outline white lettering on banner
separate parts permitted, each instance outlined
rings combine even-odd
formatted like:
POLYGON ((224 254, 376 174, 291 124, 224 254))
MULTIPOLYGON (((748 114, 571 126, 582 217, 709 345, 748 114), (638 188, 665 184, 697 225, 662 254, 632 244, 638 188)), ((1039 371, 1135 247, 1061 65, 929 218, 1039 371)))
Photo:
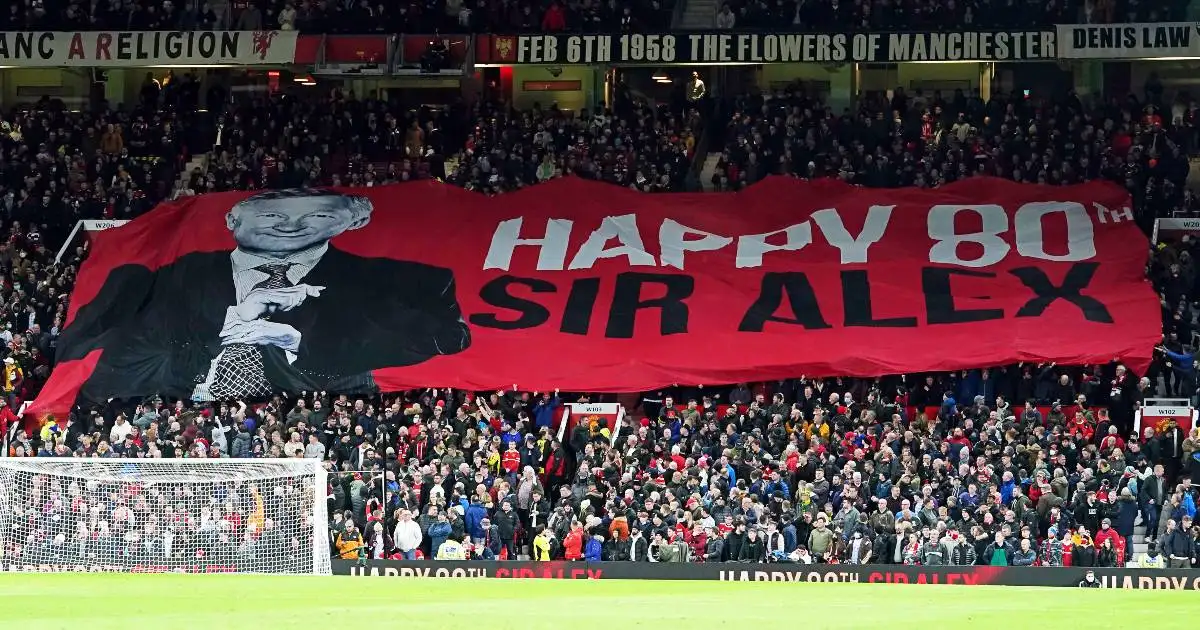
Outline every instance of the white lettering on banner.
POLYGON ((928 213, 928 235, 935 243, 930 250, 929 257, 930 262, 968 267, 984 267, 996 264, 1004 258, 1010 250, 1010 245, 999 235, 1008 230, 1008 218, 1003 208, 997 205, 964 206, 960 205, 936 205, 928 213), (955 229, 955 217, 962 212, 970 212, 976 214, 982 222, 982 229, 978 233, 958 234, 955 229), (961 258, 958 251, 959 245, 966 243, 978 245, 982 250, 977 258, 970 260, 961 258))
POLYGON ((1057 29, 1061 57, 1087 59, 1120 58, 1127 59, 1173 57, 1194 57, 1200 55, 1200 34, 1195 23, 1179 22, 1175 23, 1144 24, 1136 23, 1101 25, 1059 25, 1057 29))
POLYGON ((518 38, 517 54, 516 58, 518 63, 554 63, 557 59, 557 39, 553 36, 522 36, 518 38))
POLYGON ((611 39, 607 37, 594 35, 587 35, 583 36, 570 36, 567 41, 567 63, 611 63, 612 48, 611 39))
POLYGON ((92 32, 0 32, 0 63, 31 67, 49 67, 74 65, 100 67, 135 67, 151 65, 192 66, 205 65, 269 65, 294 63, 297 37, 296 31, 152 31, 146 32, 96 31, 92 32))
POLYGON ((851 236, 846 229, 838 212, 832 209, 825 209, 814 212, 811 218, 817 225, 828 242, 839 250, 842 264, 867 263, 867 249, 882 238, 894 206, 871 206, 868 211, 864 227, 857 238, 851 236))
POLYGON ((562 270, 565 263, 570 233, 573 225, 573 221, 564 219, 548 219, 543 238, 519 238, 523 219, 519 217, 500 222, 494 233, 483 269, 492 269, 509 270, 515 246, 534 246, 539 248, 538 262, 536 269, 540 271, 562 270))
POLYGON ((1014 216, 1014 223, 1017 227, 1015 236, 1018 253, 1025 257, 1056 261, 1078 261, 1093 258, 1096 254, 1092 222, 1081 204, 1057 202, 1036 202, 1023 205, 1014 216), (1067 227, 1067 254, 1051 254, 1046 251, 1046 244, 1043 235, 1043 219, 1052 214, 1060 214, 1064 217, 1067 227))
POLYGON ((1056 55, 1053 32, 965 32, 935 33, 897 33, 889 35, 887 62, 914 61, 1001 60, 1053 59, 1056 55))
MULTIPOLYGON (((1000 205, 939 205, 931 208, 928 217, 928 234, 935 242, 928 255, 930 262, 975 268, 993 265, 1004 259, 1011 249, 1009 243, 999 236, 1009 230, 1008 215, 1000 205), (961 212, 972 212, 978 216, 983 225, 978 233, 958 234, 955 228, 955 217, 961 212), (977 258, 969 260, 960 257, 958 250, 962 243, 978 245, 982 250, 977 258)), ((1096 256, 1093 226, 1090 218, 1081 204, 1070 202, 1034 202, 1023 205, 1015 214, 1013 222, 1018 253, 1027 257, 1045 260, 1070 262, 1087 260, 1096 256), (1067 236, 1064 255, 1047 253, 1041 221, 1051 213, 1061 213, 1065 218, 1067 236)))
POLYGON ((635 33, 620 35, 620 42, 621 59, 632 62, 674 62, 676 57, 676 37, 672 35, 644 35, 635 33))
MULTIPOLYGON (((761 268, 767 253, 800 251, 814 243, 814 224, 830 247, 837 250, 840 265, 869 263, 870 248, 884 238, 895 206, 870 206, 858 235, 851 234, 836 207, 813 211, 809 220, 764 233, 737 235, 723 235, 684 225, 672 219, 664 219, 658 229, 659 259, 646 248, 635 214, 605 217, 598 228, 592 231, 567 264, 574 221, 563 219, 548 219, 543 233, 522 237, 523 216, 497 222, 482 269, 511 270, 513 255, 519 246, 537 249, 537 271, 590 270, 601 259, 625 258, 628 267, 668 267, 684 270, 687 252, 712 252, 724 249, 736 241, 735 268, 761 268)), ((1082 204, 1074 202, 1031 202, 1018 207, 1011 221, 1004 207, 992 204, 966 205, 941 204, 930 207, 927 217, 928 237, 934 242, 928 254, 931 263, 977 268, 997 264, 1013 251, 1026 258, 1059 262, 1079 262, 1097 257, 1093 220, 1082 204), (958 233, 955 223, 961 214, 975 215, 970 223, 980 225, 977 232, 958 233), (1045 224, 1059 222, 1063 228, 1052 232, 1065 235, 1062 242, 1047 243, 1045 224), (1011 243, 1005 236, 1011 231, 1011 243)))
POLYGON ((812 231, 811 224, 805 223, 789 226, 783 230, 742 236, 738 240, 736 260, 735 267, 740 268, 752 268, 762 266, 764 253, 775 251, 797 251, 801 250, 812 242, 812 231), (784 244, 776 245, 768 242, 768 238, 780 234, 786 234, 784 244))
POLYGON ((1093 202, 1093 207, 1096 212, 1098 222, 1102 224, 1107 223, 1118 223, 1124 221, 1133 221, 1133 213, 1131 207, 1127 206, 1114 210, 1106 207, 1098 202, 1093 202))
POLYGON ((627 257, 630 266, 656 266, 654 256, 646 252, 638 228, 635 215, 629 214, 616 217, 605 217, 598 229, 594 231, 580 248, 570 263, 569 269, 589 269, 600 259, 627 257), (608 249, 607 243, 615 238, 621 245, 608 249))
POLYGON ((670 219, 666 219, 660 228, 659 237, 661 249, 660 258, 662 266, 684 269, 684 253, 690 251, 695 252, 719 250, 732 243, 733 238, 718 235, 688 227, 670 219), (701 236, 701 238, 687 239, 689 235, 701 236))
POLYGON ((902 62, 907 61, 994 61, 1054 59, 1057 55, 1055 31, 979 31, 910 33, 730 33, 656 34, 628 33, 604 35, 523 35, 515 37, 513 61, 524 64, 782 63, 902 62))

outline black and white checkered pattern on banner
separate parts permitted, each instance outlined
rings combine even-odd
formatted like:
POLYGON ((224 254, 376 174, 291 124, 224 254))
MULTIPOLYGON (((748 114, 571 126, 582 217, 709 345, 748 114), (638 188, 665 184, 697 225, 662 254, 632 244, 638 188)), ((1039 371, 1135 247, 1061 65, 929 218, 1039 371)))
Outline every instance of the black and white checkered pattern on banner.
MULTIPOLYGON (((254 345, 242 344, 231 344, 224 349, 217 361, 209 394, 215 398, 226 398, 252 396, 266 396, 272 394, 272 386, 265 374, 265 364, 261 349, 254 345)), ((267 264, 254 268, 270 277, 255 285, 253 289, 275 289, 295 286, 286 275, 292 264, 267 264)))

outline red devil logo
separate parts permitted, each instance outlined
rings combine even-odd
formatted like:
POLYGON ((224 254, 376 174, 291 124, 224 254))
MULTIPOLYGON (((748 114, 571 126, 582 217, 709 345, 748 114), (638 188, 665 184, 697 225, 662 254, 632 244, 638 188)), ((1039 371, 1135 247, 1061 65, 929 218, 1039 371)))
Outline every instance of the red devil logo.
POLYGON ((254 53, 258 56, 260 60, 265 60, 274 39, 279 31, 255 31, 253 34, 253 47, 254 53))

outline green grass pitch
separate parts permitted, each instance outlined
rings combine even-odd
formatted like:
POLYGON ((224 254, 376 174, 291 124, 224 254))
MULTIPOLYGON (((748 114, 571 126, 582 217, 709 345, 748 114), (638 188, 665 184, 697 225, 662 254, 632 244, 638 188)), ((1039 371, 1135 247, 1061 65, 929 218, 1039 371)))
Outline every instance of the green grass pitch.
POLYGON ((801 627, 812 629, 859 628, 929 628, 1089 630, 1151 627, 1156 630, 1195 628, 1200 610, 1200 592, 1184 591, 861 584, 759 583, 465 579, 456 580, 336 577, 219 575, 17 574, 0 574, 0 628, 31 630, 55 628, 172 630, 180 628, 273 630, 277 628, 484 629, 557 630, 647 628, 670 630, 801 627))

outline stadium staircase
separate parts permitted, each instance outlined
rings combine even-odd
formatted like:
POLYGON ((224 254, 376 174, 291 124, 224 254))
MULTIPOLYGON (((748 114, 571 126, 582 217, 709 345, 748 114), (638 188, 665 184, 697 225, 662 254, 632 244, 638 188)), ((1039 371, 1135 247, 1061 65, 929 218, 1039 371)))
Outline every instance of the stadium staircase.
POLYGON ((193 155, 189 161, 183 167, 177 177, 172 192, 172 198, 176 197, 179 192, 187 188, 192 171, 198 168, 202 174, 207 174, 208 158, 208 153, 202 153, 197 155, 193 155))
POLYGON ((700 172, 700 182, 702 187, 705 192, 712 192, 714 189, 712 179, 722 155, 720 151, 715 150, 709 152, 706 156, 700 172))
POLYGON ((1146 551, 1148 547, 1147 540, 1147 528, 1139 515, 1134 529, 1133 542, 1134 549, 1131 553, 1126 549, 1126 560, 1127 564, 1131 561, 1136 560, 1142 556, 1146 551))
POLYGON ((686 5, 676 28, 684 30, 704 30, 713 29, 715 22, 715 18, 720 6, 718 0, 684 0, 686 5))

